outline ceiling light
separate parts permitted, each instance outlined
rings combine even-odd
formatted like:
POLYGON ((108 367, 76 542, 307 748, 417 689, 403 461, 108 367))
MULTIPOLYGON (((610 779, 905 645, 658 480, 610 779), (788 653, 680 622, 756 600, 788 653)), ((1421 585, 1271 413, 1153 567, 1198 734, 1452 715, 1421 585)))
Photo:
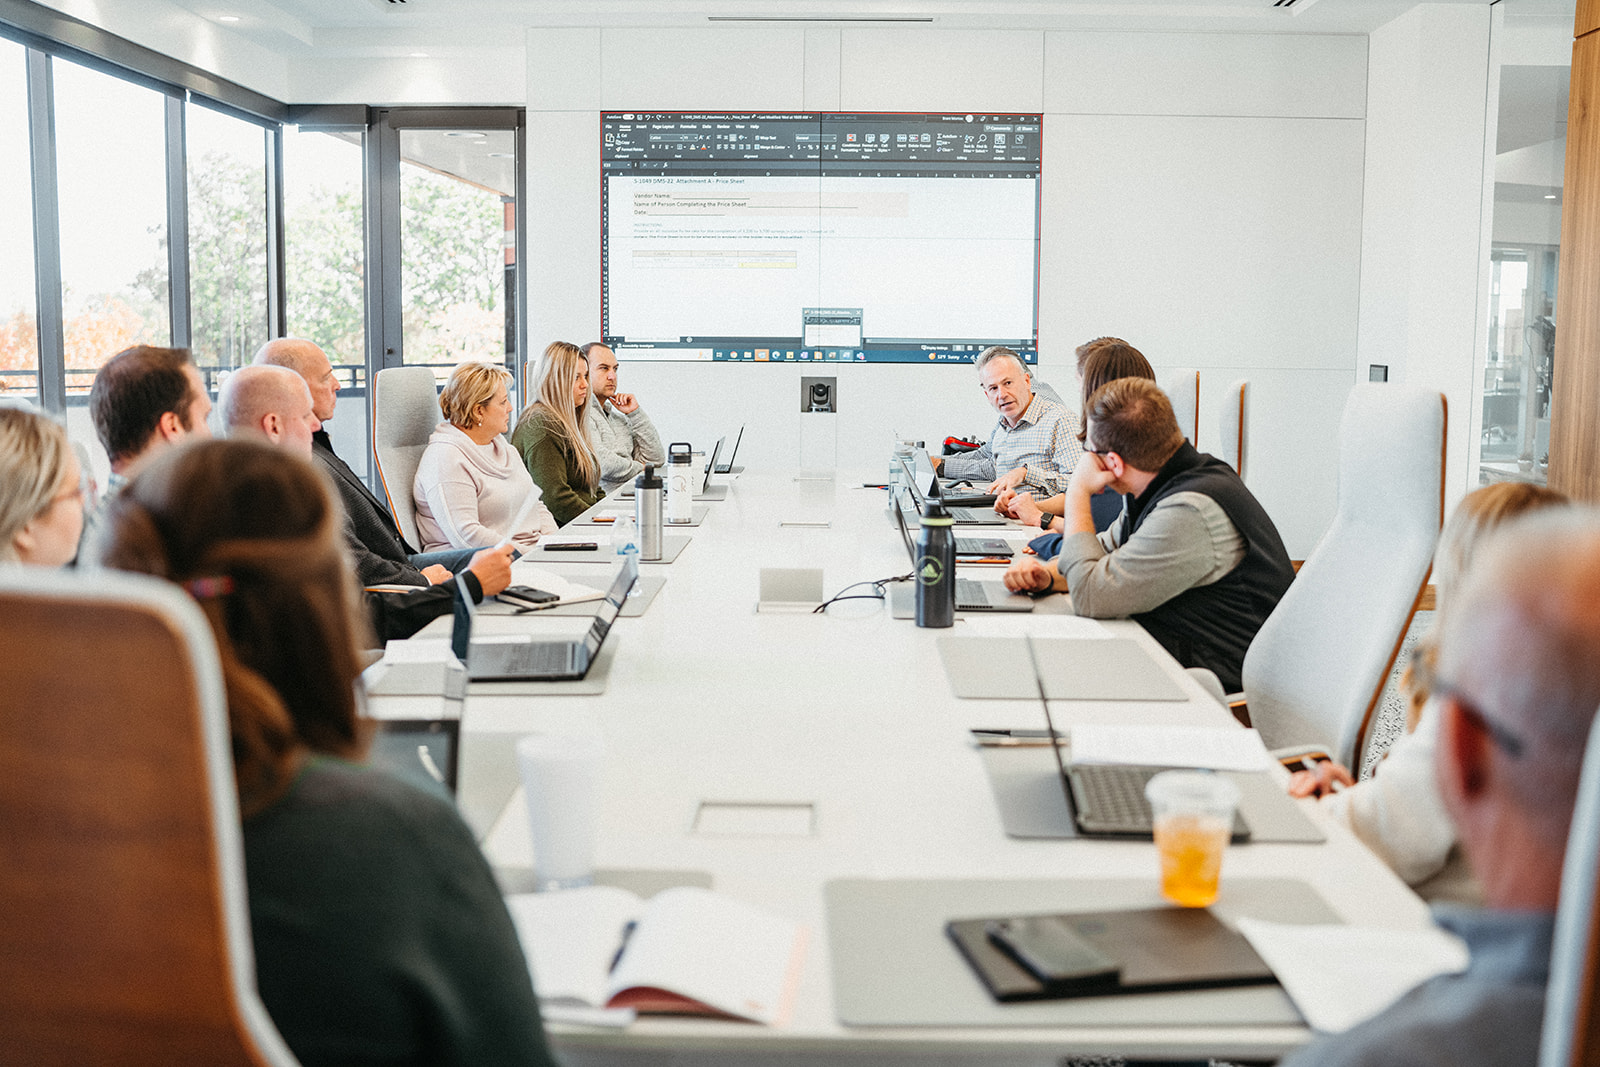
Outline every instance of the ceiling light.
POLYGON ((218 21, 226 23, 236 23, 241 20, 240 16, 234 15, 218 15, 218 21))
POLYGON ((1546 199, 1557 199, 1556 194, 1545 194, 1544 197, 1546 199))
POLYGON ((486 154, 488 158, 515 159, 515 153, 504 152, 492 152, 486 154))
POLYGON ((429 54, 419 51, 415 51, 408 54, 410 58, 427 58, 429 54))

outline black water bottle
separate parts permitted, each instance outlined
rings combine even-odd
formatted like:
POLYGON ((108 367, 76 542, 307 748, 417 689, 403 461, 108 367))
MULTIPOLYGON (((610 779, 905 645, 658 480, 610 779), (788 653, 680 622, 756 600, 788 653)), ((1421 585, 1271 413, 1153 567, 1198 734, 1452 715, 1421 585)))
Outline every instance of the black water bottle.
POLYGON ((914 574, 916 585, 916 625, 921 627, 947 628, 953 626, 955 606, 955 557, 954 520, 938 501, 929 501, 920 517, 920 529, 917 541, 914 574))

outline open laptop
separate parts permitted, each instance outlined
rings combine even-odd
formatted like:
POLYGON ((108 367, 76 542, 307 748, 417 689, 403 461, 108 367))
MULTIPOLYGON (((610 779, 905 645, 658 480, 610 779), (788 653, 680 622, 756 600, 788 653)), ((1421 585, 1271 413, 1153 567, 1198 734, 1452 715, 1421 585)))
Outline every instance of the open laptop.
POLYGON ((581 637, 545 638, 530 634, 507 634, 473 640, 472 633, 476 607, 459 577, 451 648, 465 666, 470 680, 513 680, 574 681, 585 677, 638 578, 638 560, 630 554, 609 589, 587 632, 581 637))
MULTIPOLYGON (((710 455, 701 487, 694 493, 693 500, 722 500, 726 498, 729 489, 726 485, 712 486, 711 481, 713 474, 728 473, 724 470, 719 470, 717 462, 726 437, 718 439, 710 455)), ((635 494, 635 486, 631 481, 626 483, 618 490, 617 495, 622 498, 631 499, 635 494)), ((663 466, 658 469, 664 476, 667 472, 667 468, 663 466)), ((742 426, 739 433, 742 437, 742 426)))
MULTIPOLYGON (((1132 765, 1066 764, 1062 759, 1060 749, 1061 738, 1054 726, 1031 638, 1025 637, 1029 659, 1045 719, 1049 744, 1055 759, 1065 801, 1080 835, 1097 837, 1151 839, 1153 835, 1153 812, 1144 792, 1145 786, 1154 775, 1173 768, 1132 765)), ((1231 839, 1234 844, 1250 840, 1250 831, 1242 816, 1236 811, 1231 839)))
MULTIPOLYGON (((1032 612, 1036 603, 1031 597, 1010 593, 997 583, 983 582, 960 577, 958 573, 955 579, 956 591, 956 611, 969 611, 1032 612)), ((916 546, 910 534, 903 507, 892 500, 891 506, 914 572, 917 566, 916 546)))
POLYGON ((741 442, 744 427, 742 424, 736 435, 735 443, 726 463, 714 466, 714 472, 718 474, 737 474, 742 472, 743 468, 733 466, 741 442))
MULTIPOLYGON (((998 537, 964 537, 958 536, 954 539, 958 561, 962 559, 990 561, 1015 558, 1015 549, 1009 541, 998 537)), ((897 505, 903 509, 911 509, 914 514, 921 514, 914 507, 912 494, 906 494, 897 505)))
POLYGON ((989 508, 965 507, 950 507, 944 500, 940 484, 926 450, 918 448, 914 453, 911 467, 907 469, 908 482, 919 513, 929 498, 940 500, 956 523, 968 525, 1005 525, 1008 519, 989 508))

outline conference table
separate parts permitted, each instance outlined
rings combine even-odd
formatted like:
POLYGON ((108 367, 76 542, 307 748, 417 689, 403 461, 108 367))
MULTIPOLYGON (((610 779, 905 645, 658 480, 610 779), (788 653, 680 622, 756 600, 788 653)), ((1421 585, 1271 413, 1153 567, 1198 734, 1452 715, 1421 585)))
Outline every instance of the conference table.
MULTIPOLYGON (((1308 1038, 1304 1025, 1219 1025, 1196 1019, 1163 1025, 985 1026, 846 1026, 838 1018, 828 931, 827 885, 831 880, 1134 880, 1155 900, 1157 857, 1148 841, 1016 840, 1004 832, 970 728, 1042 726, 1039 700, 964 700, 952 695, 936 640, 993 626, 964 614, 950 630, 919 629, 876 599, 842 600, 822 614, 757 612, 763 568, 820 568, 828 596, 854 583, 907 574, 909 562, 875 471, 816 475, 753 471, 735 477, 698 526, 668 533, 692 538, 673 563, 642 563, 643 577, 666 579, 642 616, 620 618, 611 633, 612 660, 604 694, 527 695, 528 686, 472 685, 463 710, 460 804, 509 890, 526 880, 531 851, 517 814, 514 739, 535 732, 599 734, 607 751, 597 861, 603 879, 644 887, 696 882, 787 917, 808 930, 804 961, 792 1017, 782 1026, 646 1015, 624 1030, 552 1025, 552 1041, 570 1063, 741 1062, 750 1059, 982 1061, 986 1063, 1056 1063, 1070 1055, 1122 1055, 1132 1059, 1222 1058, 1270 1060, 1308 1038)), ((1223 890, 1234 880, 1290 877, 1305 881, 1344 922, 1415 929, 1429 922, 1422 902, 1347 833, 1310 812, 1327 837, 1323 844, 1252 844, 1229 848, 1223 890)), ((1183 699, 1160 702, 1051 701, 1058 729, 1084 723, 1233 724, 1233 720, 1135 622, 1106 621, 1111 633, 1136 640, 1183 691, 1183 699)), ((611 544, 577 562, 529 561, 563 575, 608 577, 618 561, 611 544)), ((579 621, 522 616, 519 625, 556 628, 579 621)), ((609 497, 590 512, 631 511, 631 502, 609 497)), ((963 574, 998 580, 1001 571, 962 567, 963 574)), ((1065 611, 1064 597, 1041 601, 1042 612, 1065 611)))

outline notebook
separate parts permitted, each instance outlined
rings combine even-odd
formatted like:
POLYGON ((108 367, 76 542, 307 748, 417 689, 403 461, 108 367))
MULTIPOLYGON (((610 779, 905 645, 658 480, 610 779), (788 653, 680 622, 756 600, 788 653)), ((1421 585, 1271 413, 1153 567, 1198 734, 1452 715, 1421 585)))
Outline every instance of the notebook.
POLYGON ((498 680, 572 681, 585 677, 638 578, 638 560, 630 555, 621 567, 588 631, 582 637, 544 638, 531 634, 507 634, 472 640, 472 631, 476 608, 469 593, 459 578, 452 646, 457 657, 466 665, 468 676, 473 681, 498 680))

